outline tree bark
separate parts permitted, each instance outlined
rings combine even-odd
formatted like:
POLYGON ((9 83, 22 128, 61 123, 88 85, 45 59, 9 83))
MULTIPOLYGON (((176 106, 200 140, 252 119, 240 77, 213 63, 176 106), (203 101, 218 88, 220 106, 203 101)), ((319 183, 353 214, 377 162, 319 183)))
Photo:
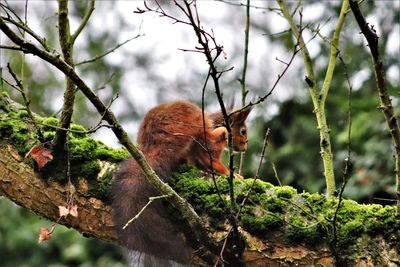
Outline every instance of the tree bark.
MULTIPOLYGON (((0 193, 19 205, 32 211, 38 215, 52 221, 57 221, 59 218, 59 211, 58 206, 64 206, 67 200, 68 188, 56 182, 47 182, 39 177, 25 159, 21 157, 12 145, 7 144, 0 147, 0 193)), ((246 233, 242 230, 250 244, 244 255, 244 260, 250 266, 289 266, 288 264, 298 262, 303 262, 307 267, 309 263, 320 264, 324 264, 324 266, 332 266, 333 259, 327 248, 317 252, 310 250, 303 246, 288 246, 283 244, 267 242, 259 240, 246 233), (279 265, 285 262, 288 262, 285 265, 279 265)), ((100 200, 93 197, 87 198, 77 193, 74 197, 74 203, 78 205, 78 217, 69 216, 59 221, 59 223, 68 227, 76 230, 85 236, 98 238, 106 241, 118 243, 117 238, 113 230, 113 225, 110 213, 111 207, 105 204, 100 200)), ((199 259, 194 259, 193 265, 202 265, 199 259)), ((223 233, 215 233, 216 237, 223 233)))
MULTIPOLYGON (((58 206, 65 206, 67 201, 68 188, 56 182, 46 181, 38 176, 30 165, 26 163, 26 159, 21 157, 12 145, 7 144, 0 147, 0 193, 19 205, 26 208, 51 221, 57 221, 59 218, 59 210, 58 206)), ((113 225, 110 213, 111 207, 105 204, 100 200, 92 197, 87 198, 78 194, 74 194, 74 202, 78 207, 78 217, 68 216, 60 220, 59 223, 76 230, 84 235, 99 238, 108 241, 117 242, 117 238, 113 230, 113 225)))

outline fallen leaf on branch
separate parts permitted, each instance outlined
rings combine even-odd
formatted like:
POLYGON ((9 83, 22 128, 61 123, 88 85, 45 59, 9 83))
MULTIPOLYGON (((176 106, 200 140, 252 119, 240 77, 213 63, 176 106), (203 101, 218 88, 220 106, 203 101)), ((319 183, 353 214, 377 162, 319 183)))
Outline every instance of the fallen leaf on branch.
POLYGON ((35 145, 37 146, 33 146, 30 150, 25 156, 25 158, 29 156, 36 162, 38 166, 38 170, 40 171, 40 169, 44 167, 49 161, 53 159, 52 152, 51 150, 47 149, 40 145, 35 145))
POLYGON ((59 210, 59 216, 62 217, 68 217, 66 216, 70 215, 74 217, 78 217, 78 209, 77 205, 71 205, 67 207, 63 206, 58 206, 59 210))
POLYGON ((58 206, 59 210, 59 216, 62 217, 67 217, 69 213, 69 209, 66 207, 62 206, 58 206))
POLYGON ((78 217, 78 209, 77 205, 72 205, 74 206, 70 206, 69 210, 69 214, 74 217, 78 217))

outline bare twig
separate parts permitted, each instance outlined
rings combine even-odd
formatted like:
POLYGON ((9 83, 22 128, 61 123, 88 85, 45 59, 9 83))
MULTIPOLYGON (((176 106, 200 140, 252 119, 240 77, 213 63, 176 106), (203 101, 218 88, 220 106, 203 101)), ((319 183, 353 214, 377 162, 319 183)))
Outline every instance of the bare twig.
POLYGON ((205 115, 204 105, 205 91, 210 75, 210 72, 208 72, 207 76, 204 82, 204 84, 202 90, 202 106, 201 104, 202 114, 203 128, 205 144, 204 143, 206 152, 207 151, 209 158, 210 162, 211 172, 213 183, 216 190, 219 198, 225 209, 227 208, 227 207, 226 203, 221 194, 218 186, 217 183, 213 166, 213 157, 210 150, 208 146, 208 140, 206 132, 205 115))
POLYGON ((27 33, 31 36, 37 41, 41 44, 41 45, 46 51, 50 51, 50 50, 46 42, 46 39, 42 38, 26 25, 22 22, 18 22, 8 17, 2 17, 3 20, 8 22, 14 25, 20 30, 27 33))
POLYGON ((270 128, 268 128, 265 135, 261 155, 260 161, 257 169, 256 174, 251 185, 242 201, 241 205, 240 206, 236 215, 236 218, 239 218, 240 214, 242 209, 249 197, 258 178, 259 178, 259 174, 262 164, 264 160, 265 153, 268 142, 270 132, 270 128))
POLYGON ((282 184, 277 171, 275 164, 272 162, 271 164, 274 174, 275 179, 276 179, 279 186, 282 186, 282 184))
POLYGON ((93 11, 94 11, 95 1, 96 0, 89 0, 87 4, 87 8, 86 9, 85 14, 79 26, 76 30, 71 36, 70 42, 74 45, 75 41, 81 32, 87 24, 93 11))
POLYGON ((123 42, 116 45, 116 46, 105 52, 90 59, 84 60, 75 64, 75 66, 77 66, 85 64, 94 62, 114 52, 119 48, 124 45, 133 40, 143 36, 142 34, 138 34, 138 35, 126 40, 123 42))
POLYGON ((333 250, 335 257, 341 256, 337 252, 337 218, 343 199, 343 194, 349 179, 351 166, 352 166, 351 159, 351 141, 352 119, 352 86, 348 74, 346 65, 342 57, 340 55, 339 58, 343 64, 344 68, 344 74, 349 88, 348 93, 348 109, 347 118, 348 122, 347 143, 347 156, 345 160, 345 164, 343 172, 342 184, 338 196, 338 203, 334 215, 332 222, 333 228, 333 237, 332 244, 333 250))
POLYGON ((37 125, 38 124, 35 118, 30 109, 30 100, 27 98, 23 84, 21 81, 14 72, 11 67, 10 63, 8 63, 7 66, 9 72, 16 83, 16 87, 6 81, 9 85, 10 85, 20 93, 24 102, 25 108, 26 112, 27 110, 28 115, 31 120, 33 124, 39 139, 42 142, 44 142, 44 138, 40 129, 37 125))
MULTIPOLYGON (((228 219, 232 227, 233 237, 239 242, 240 236, 237 221, 235 215, 236 205, 233 187, 234 167, 234 160, 232 131, 227 110, 224 103, 221 90, 220 91, 219 79, 224 72, 219 71, 214 63, 223 52, 223 48, 217 42, 213 32, 206 32, 201 24, 199 15, 197 11, 196 1, 184 1, 174 1, 174 3, 182 12, 189 21, 184 21, 173 16, 164 11, 161 5, 156 0, 157 9, 154 9, 148 6, 146 2, 144 3, 146 10, 139 9, 135 12, 140 13, 148 11, 154 12, 164 17, 170 18, 176 23, 180 23, 191 26, 195 33, 200 47, 195 47, 195 51, 201 52, 204 54, 209 65, 209 69, 207 77, 207 82, 210 76, 214 85, 215 91, 224 121, 224 125, 227 129, 228 135, 229 165, 230 174, 228 178, 230 202, 229 209, 228 219)), ((238 242, 236 246, 237 251, 241 254, 240 249, 243 249, 238 242)))
POLYGON ((171 194, 168 194, 166 195, 157 196, 153 197, 149 197, 149 200, 138 213, 129 220, 122 228, 122 229, 126 229, 133 221, 137 220, 140 216, 146 209, 150 204, 157 200, 163 199, 171 197, 171 194))
MULTIPOLYGON (((244 51, 243 66, 242 77, 239 81, 241 86, 242 102, 241 100, 242 107, 246 105, 246 97, 249 91, 246 87, 246 77, 248 61, 249 36, 250 32, 250 0, 247 0, 246 7, 246 17, 245 34, 244 51)), ((239 165, 239 169, 238 173, 242 176, 244 166, 244 162, 245 152, 241 152, 240 155, 239 165)))
POLYGON ((0 45, 0 49, 4 49, 11 50, 20 51, 24 52, 24 49, 18 46, 12 46, 4 45, 0 45))
POLYGON ((265 10, 277 12, 281 9, 276 8, 266 7, 265 7, 254 5, 245 4, 241 3, 238 3, 234 1, 222 0, 217 0, 215 1, 220 2, 233 6, 241 7, 245 7, 247 8, 249 6, 251 8, 262 10, 265 10))

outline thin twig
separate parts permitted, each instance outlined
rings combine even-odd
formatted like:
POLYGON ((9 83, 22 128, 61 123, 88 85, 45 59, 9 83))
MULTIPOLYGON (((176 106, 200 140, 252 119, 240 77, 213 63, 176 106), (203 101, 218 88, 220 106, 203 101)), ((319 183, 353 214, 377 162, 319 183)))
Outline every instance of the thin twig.
MULTIPOLYGON (((347 156, 345 160, 345 164, 343 172, 342 185, 339 191, 338 198, 338 203, 334 215, 332 222, 333 226, 333 239, 332 243, 335 254, 337 249, 337 218, 343 199, 343 194, 349 179, 349 174, 352 163, 351 162, 351 141, 352 119, 352 91, 353 91, 351 83, 348 76, 347 67, 342 57, 339 56, 340 61, 343 63, 344 69, 344 74, 349 88, 348 93, 348 116, 347 121, 348 119, 347 146, 347 156)), ((340 255, 335 255, 338 256, 340 255)))
POLYGON ((10 18, 4 17, 2 15, 2 19, 14 25, 20 30, 22 30, 22 32, 25 32, 32 36, 35 40, 37 40, 46 51, 50 51, 50 50, 46 42, 46 39, 41 37, 37 34, 31 29, 28 26, 18 22, 10 18))
POLYGON ((138 34, 138 35, 126 40, 123 42, 116 45, 116 46, 105 52, 90 59, 84 60, 75 64, 75 66, 78 66, 89 63, 92 63, 114 52, 119 48, 124 45, 133 40, 143 36, 142 34, 138 34))
POLYGON ((257 169, 256 174, 249 189, 244 197, 236 215, 236 218, 239 218, 241 211, 244 205, 248 199, 258 178, 259 178, 259 174, 262 164, 264 160, 265 153, 268 142, 270 132, 270 128, 268 128, 265 135, 261 155, 260 161, 257 169))
POLYGON ((89 0, 87 4, 87 8, 86 9, 85 14, 79 26, 76 31, 72 34, 70 40, 71 44, 74 44, 75 42, 75 41, 83 29, 84 29, 88 22, 93 11, 94 11, 95 1, 96 0, 89 0))
MULTIPOLYGON (((247 0, 246 7, 246 18, 245 33, 244 52, 242 77, 239 81, 241 86, 242 102, 241 100, 242 107, 246 105, 246 97, 249 91, 246 87, 246 77, 248 61, 249 36, 250 32, 250 0, 247 0)), ((244 165, 244 160, 245 152, 241 152, 240 155, 239 165, 239 169, 238 173, 242 176, 244 165)))
POLYGON ((282 184, 278 174, 277 171, 275 164, 273 162, 271 163, 274 174, 275 179, 276 179, 279 186, 282 186, 282 184))
POLYGON ((157 200, 162 199, 168 198, 172 196, 173 195, 168 194, 166 195, 157 196, 153 197, 149 197, 149 200, 138 213, 129 220, 122 228, 122 229, 126 229, 131 223, 140 217, 140 216, 146 209, 150 204, 157 200))
POLYGON ((0 45, 0 49, 4 49, 11 50, 20 51, 24 52, 25 50, 19 46, 12 46, 4 45, 0 45))
POLYGON ((41 142, 44 142, 44 138, 41 131, 37 124, 38 124, 37 121, 31 111, 29 105, 30 107, 30 100, 27 98, 23 84, 21 81, 14 72, 11 67, 10 63, 8 63, 7 66, 9 72, 16 83, 16 87, 7 82, 9 81, 3 80, 8 84, 10 85, 20 93, 24 102, 25 108, 26 112, 27 110, 28 115, 32 122, 36 131, 38 138, 41 142))
MULTIPOLYGON (((74 69, 74 60, 73 58, 74 46, 71 40, 69 17, 68 4, 68 0, 58 0, 58 29, 59 41, 61 48, 63 57, 66 63, 68 63, 74 69)), ((63 103, 60 121, 60 128, 69 128, 71 123, 73 113, 75 98, 75 85, 73 81, 65 74, 65 82, 64 101, 63 103)), ((57 130, 54 138, 52 144, 55 150, 62 152, 65 148, 66 141, 67 137, 67 132, 62 130, 57 130)))

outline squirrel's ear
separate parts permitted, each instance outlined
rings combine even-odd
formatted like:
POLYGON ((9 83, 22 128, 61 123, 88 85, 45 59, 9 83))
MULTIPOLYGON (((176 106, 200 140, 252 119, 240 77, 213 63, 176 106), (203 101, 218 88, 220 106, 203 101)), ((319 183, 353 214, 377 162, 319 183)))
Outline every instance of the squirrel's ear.
POLYGON ((239 112, 233 114, 231 118, 231 122, 233 125, 243 123, 247 118, 252 109, 252 106, 248 106, 239 112))
POLYGON ((226 108, 229 112, 233 110, 235 102, 235 98, 233 97, 232 96, 229 100, 227 106, 226 104, 226 108))

